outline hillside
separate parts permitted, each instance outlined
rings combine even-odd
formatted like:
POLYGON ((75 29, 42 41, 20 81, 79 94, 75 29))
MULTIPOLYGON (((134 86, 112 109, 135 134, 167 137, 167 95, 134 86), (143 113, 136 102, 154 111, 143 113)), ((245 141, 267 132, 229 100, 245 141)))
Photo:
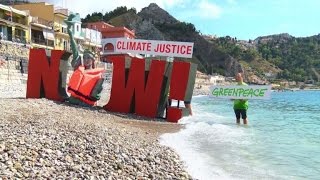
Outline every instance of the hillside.
POLYGON ((176 19, 164 10, 157 5, 152 2, 148 7, 144 8, 137 14, 131 13, 133 12, 128 12, 119 16, 115 17, 108 21, 110 24, 118 26, 125 26, 131 29, 134 29, 136 33, 136 38, 146 39, 153 40, 166 40, 175 41, 194 42, 194 55, 191 61, 196 63, 199 65, 198 68, 201 71, 209 74, 219 72, 225 75, 229 76, 233 76, 237 72, 243 69, 237 60, 215 47, 209 42, 202 37, 196 30, 193 24, 189 23, 181 22, 176 19))
POLYGON ((256 38, 255 40, 248 42, 244 41, 228 40, 225 38, 219 38, 215 41, 221 44, 224 49, 228 51, 228 53, 234 56, 246 61, 251 67, 255 67, 255 63, 258 60, 266 65, 260 67, 261 72, 266 72, 265 67, 269 64, 272 66, 266 69, 273 67, 278 69, 277 74, 267 73, 263 74, 268 78, 272 77, 279 79, 286 79, 292 81, 296 81, 305 82, 310 80, 319 82, 320 78, 319 74, 320 70, 320 35, 308 37, 295 37, 285 33, 282 34, 265 36, 256 38), (225 40, 229 46, 225 46, 225 40), (252 61, 252 59, 256 60, 252 61))
POLYGON ((110 21, 107 21, 111 24, 115 26, 125 26, 129 28, 130 29, 134 29, 137 38, 147 39, 158 40, 165 40, 166 38, 158 29, 153 26, 153 24, 148 21, 144 20, 143 18, 132 12, 128 12, 126 13, 111 19, 110 21))
MULTIPOLYGON (((302 81, 313 79, 318 81, 316 74, 320 69, 319 61, 320 59, 320 36, 316 36, 304 38, 296 38, 286 34, 275 35, 260 37, 252 41, 242 41, 228 36, 212 39, 204 38, 196 29, 193 24, 179 21, 162 9, 155 3, 151 3, 149 6, 144 8, 138 13, 134 10, 124 7, 120 7, 104 15, 105 21, 116 26, 125 26, 130 29, 134 29, 136 34, 136 38, 154 40, 166 40, 175 41, 194 42, 194 54, 191 60, 199 65, 197 69, 207 74, 218 73, 227 76, 234 76, 236 72, 244 71, 246 80, 252 83, 263 84, 280 78, 289 80, 302 81)), ((83 22, 89 22, 98 18, 88 15, 89 18, 84 19, 83 22)), ((100 18, 102 14, 96 13, 100 18)))
POLYGON ((260 55, 269 62, 273 64, 283 70, 279 75, 279 78, 283 78, 298 81, 315 80, 319 82, 319 77, 316 72, 320 72, 320 34, 315 36, 299 38, 300 37, 294 37, 287 34, 279 34, 281 35, 266 36, 257 38, 254 42, 260 55))

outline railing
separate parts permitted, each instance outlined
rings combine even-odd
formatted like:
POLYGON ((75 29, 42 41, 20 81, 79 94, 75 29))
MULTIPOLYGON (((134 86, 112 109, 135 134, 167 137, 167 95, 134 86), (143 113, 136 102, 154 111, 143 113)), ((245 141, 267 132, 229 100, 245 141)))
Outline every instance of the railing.
POLYGON ((17 18, 13 17, 13 22, 24 25, 24 26, 28 26, 27 21, 23 19, 19 18, 17 18))
POLYGON ((32 37, 31 41, 33 42, 31 43, 34 43, 46 46, 54 47, 54 41, 48 40, 45 39, 32 37))
POLYGON ((33 42, 31 43, 34 43, 42 45, 46 45, 46 40, 45 39, 37 38, 32 37, 31 41, 33 42))
POLYGON ((27 41, 26 37, 22 36, 17 36, 17 35, 11 40, 14 42, 26 44, 27 42, 27 41))
POLYGON ((11 34, 7 35, 9 34, 5 35, 2 35, 4 36, 0 38, 3 40, 9 41, 25 44, 29 43, 28 42, 25 36, 18 36, 20 35, 12 36, 11 34))
POLYGON ((20 24, 27 26, 27 20, 22 18, 16 17, 15 18, 14 14, 12 18, 11 15, 4 14, 0 14, 0 19, 4 19, 4 20, 20 24))
POLYGON ((12 35, 10 34, 3 34, 2 38, 1 36, 2 40, 12 41, 12 35))

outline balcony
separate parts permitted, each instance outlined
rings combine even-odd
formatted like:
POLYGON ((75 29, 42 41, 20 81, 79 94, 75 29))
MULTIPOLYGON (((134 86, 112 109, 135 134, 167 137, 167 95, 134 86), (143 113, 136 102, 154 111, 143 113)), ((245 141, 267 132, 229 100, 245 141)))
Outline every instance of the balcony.
POLYGON ((48 27, 52 27, 53 25, 54 24, 50 21, 48 21, 44 19, 37 17, 32 17, 32 21, 30 22, 43 25, 48 27))
POLYGON ((11 15, 7 15, 7 14, 0 13, 0 19, 2 19, 6 21, 11 21, 11 15))
POLYGON ((13 37, 12 40, 14 42, 25 44, 27 43, 27 40, 25 36, 19 36, 17 35, 13 37))
POLYGON ((39 44, 40 45, 54 47, 54 41, 48 40, 45 39, 32 37, 31 41, 33 42, 31 43, 39 44))
POLYGON ((26 44, 28 43, 26 38, 25 36, 21 36, 15 35, 17 36, 13 36, 10 34, 4 34, 2 38, 2 40, 10 41, 18 43, 26 44))
POLYGON ((54 11, 54 13, 61 14, 66 15, 64 16, 69 16, 70 12, 69 10, 64 8, 58 7, 56 7, 54 11))
POLYGON ((4 20, 5 22, 10 24, 10 23, 22 25, 26 27, 28 26, 27 19, 24 17, 17 17, 14 13, 12 18, 11 15, 12 14, 4 13, 0 13, 0 19, 4 20))
POLYGON ((13 22, 16 23, 21 24, 25 26, 28 26, 27 20, 25 19, 13 17, 13 22))

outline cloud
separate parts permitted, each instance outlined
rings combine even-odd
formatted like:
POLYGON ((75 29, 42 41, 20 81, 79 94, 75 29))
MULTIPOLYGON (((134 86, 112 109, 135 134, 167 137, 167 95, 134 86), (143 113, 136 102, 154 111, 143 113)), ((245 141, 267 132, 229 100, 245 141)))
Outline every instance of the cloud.
POLYGON ((221 17, 222 12, 222 8, 216 4, 213 3, 208 1, 209 0, 199 0, 201 1, 197 1, 189 2, 187 6, 180 10, 178 10, 174 13, 177 18, 181 20, 188 21, 189 21, 190 18, 194 18, 200 20, 200 19, 204 20, 217 19, 221 17))
POLYGON ((203 0, 199 3, 198 8, 199 6, 198 13, 197 13, 199 16, 200 17, 211 19, 214 19, 219 18, 222 12, 222 9, 217 5, 213 3, 211 3, 206 0, 203 0))

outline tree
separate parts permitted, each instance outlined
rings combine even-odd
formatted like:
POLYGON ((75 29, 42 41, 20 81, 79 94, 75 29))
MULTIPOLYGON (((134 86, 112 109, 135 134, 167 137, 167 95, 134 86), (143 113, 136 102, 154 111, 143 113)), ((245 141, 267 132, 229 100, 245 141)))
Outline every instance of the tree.
POLYGON ((247 61, 251 61, 257 58, 258 56, 258 52, 256 50, 252 49, 248 49, 248 50, 244 52, 243 59, 247 61))
POLYGON ((104 15, 100 12, 95 12, 91 14, 89 14, 84 18, 82 19, 82 23, 95 22, 102 21, 107 22, 113 18, 117 17, 128 12, 132 12, 136 14, 137 12, 135 8, 128 9, 126 6, 121 6, 109 12, 106 12, 104 15))
MULTIPOLYGON (((104 15, 104 21, 106 22, 112 19, 113 18, 126 13, 128 12, 128 10, 126 6, 121 6, 119 7, 118 7, 112 11, 108 12, 104 15)), ((131 11, 133 11, 132 9, 131 11)))
POLYGON ((132 8, 127 11, 129 12, 134 12, 132 13, 137 14, 137 12, 135 8, 132 8))
POLYGON ((242 51, 240 47, 238 46, 234 46, 231 51, 232 56, 235 58, 239 59, 241 57, 242 53, 242 51))
POLYGON ((103 20, 103 14, 99 12, 100 13, 95 12, 90 15, 89 13, 83 20, 82 18, 82 23, 94 22, 98 22, 103 20))

